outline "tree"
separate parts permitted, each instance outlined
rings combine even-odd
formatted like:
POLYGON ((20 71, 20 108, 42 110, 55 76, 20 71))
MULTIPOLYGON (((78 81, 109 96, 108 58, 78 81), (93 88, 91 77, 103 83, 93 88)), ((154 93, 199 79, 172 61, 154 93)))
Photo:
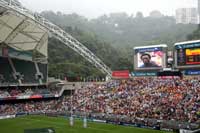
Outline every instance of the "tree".
POLYGON ((136 18, 142 19, 144 17, 142 12, 137 12, 136 14, 136 18))
MULTIPOLYGON (((164 16, 158 19, 150 17, 143 17, 143 14, 140 12, 137 13, 136 17, 132 17, 122 13, 117 13, 110 15, 105 15, 98 18, 92 20, 88 20, 83 17, 76 14, 57 14, 53 12, 48 11, 42 13, 45 17, 61 27, 67 32, 73 36, 89 49, 98 57, 108 66, 113 70, 127 69, 132 70, 133 62, 132 64, 133 56, 133 46, 142 46, 159 44, 163 43, 168 44, 169 48, 172 49, 174 43, 180 41, 185 41, 187 35, 192 33, 197 27, 197 25, 189 24, 184 25, 182 24, 176 24, 175 19, 169 16, 164 16), (118 24, 120 26, 118 28, 114 27, 114 24, 118 24)), ((101 75, 103 77, 105 76, 95 68, 91 64, 78 54, 73 51, 64 45, 61 45, 61 42, 55 39, 51 38, 49 41, 49 63, 50 65, 49 70, 49 74, 56 75, 61 75, 65 74, 70 71, 73 71, 73 74, 66 74, 69 75, 73 75, 83 77, 92 76, 97 77, 101 75)))
POLYGON ((150 12, 149 16, 153 18, 159 18, 163 17, 163 15, 160 11, 156 10, 150 12))
POLYGON ((190 40, 196 40, 200 38, 200 24, 197 29, 192 33, 187 36, 187 39, 190 40))

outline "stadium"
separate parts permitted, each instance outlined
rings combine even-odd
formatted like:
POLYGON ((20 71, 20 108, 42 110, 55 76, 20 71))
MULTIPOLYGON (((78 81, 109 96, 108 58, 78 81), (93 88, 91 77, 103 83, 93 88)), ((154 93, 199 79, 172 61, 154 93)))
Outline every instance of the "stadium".
POLYGON ((200 77, 198 76, 200 73, 200 57, 200 40, 197 40, 175 43, 171 55, 166 44, 133 47, 134 69, 133 73, 125 70, 112 71, 107 65, 80 42, 56 25, 52 23, 38 14, 32 12, 24 7, 20 3, 4 0, 0 0, 0 100, 0 133, 42 133, 85 132, 128 132, 144 133, 149 132, 155 133, 164 132, 180 132, 185 133, 196 132, 200 132, 200 77), (53 36, 67 46, 79 54, 103 73, 107 75, 106 81, 80 82, 70 82, 58 80, 51 80, 48 76, 48 36, 53 36))

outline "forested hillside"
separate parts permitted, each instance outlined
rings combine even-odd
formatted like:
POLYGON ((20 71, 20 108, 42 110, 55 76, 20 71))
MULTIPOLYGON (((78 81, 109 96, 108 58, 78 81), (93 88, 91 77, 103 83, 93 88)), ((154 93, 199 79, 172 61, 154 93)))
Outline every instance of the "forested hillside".
POLYGON ((77 27, 83 31, 92 32, 98 35, 99 38, 109 42, 115 47, 124 47, 129 46, 133 47, 134 46, 147 45, 159 43, 165 43, 171 46, 173 44, 178 41, 182 41, 186 40, 186 36, 194 31, 197 27, 197 25, 189 24, 188 25, 182 24, 176 24, 174 17, 167 16, 163 16, 158 18, 148 17, 143 17, 143 15, 129 16, 125 13, 113 13, 108 15, 104 15, 99 17, 95 19, 89 20, 85 17, 74 14, 67 15, 60 12, 55 13, 50 11, 42 12, 42 15, 58 25, 65 26, 77 27))
MULTIPOLYGON (((41 13, 43 16, 61 27, 86 46, 108 65, 112 70, 116 70, 127 69, 132 70, 132 47, 137 46, 159 44, 164 43, 168 45, 171 50, 174 43, 180 41, 184 41, 191 38, 187 36, 197 29, 197 25, 191 24, 186 25, 184 24, 176 24, 173 17, 166 16, 162 16, 158 18, 148 17, 143 17, 142 13, 137 13, 136 16, 130 16, 125 13, 115 13, 101 16, 95 19, 89 20, 85 17, 74 14, 69 14, 67 15, 60 12, 55 13, 51 11, 45 11, 41 13)), ((49 60, 50 64, 49 71, 50 76, 56 76, 60 75, 60 77, 69 76, 78 77, 99 76, 103 76, 100 72, 96 70, 93 66, 73 51, 64 45, 59 45, 62 43, 50 37, 49 44, 49 60)))
POLYGON ((187 40, 200 40, 200 24, 197 29, 187 36, 187 40))
MULTIPOLYGON (((91 64, 78 54, 54 38, 49 38, 49 46, 48 50, 49 54, 49 76, 52 76, 60 78, 69 77, 85 78, 87 77, 94 78, 98 77, 102 77, 106 76, 104 75, 99 71, 91 64)), ((121 69, 130 69, 130 71, 132 66, 131 61, 130 61, 122 55, 120 51, 113 47, 105 41, 99 40, 95 34, 84 32, 77 28, 67 27, 63 27, 66 31, 76 38, 87 47, 94 53, 107 65, 114 70, 121 69)))

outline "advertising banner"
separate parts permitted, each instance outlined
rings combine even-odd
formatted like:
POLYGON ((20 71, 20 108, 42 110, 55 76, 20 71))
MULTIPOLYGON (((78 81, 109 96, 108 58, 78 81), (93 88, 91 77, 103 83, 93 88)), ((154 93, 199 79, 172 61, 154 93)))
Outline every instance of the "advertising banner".
POLYGON ((129 78, 129 71, 127 70, 124 70, 120 71, 113 71, 112 73, 112 77, 115 78, 129 78))

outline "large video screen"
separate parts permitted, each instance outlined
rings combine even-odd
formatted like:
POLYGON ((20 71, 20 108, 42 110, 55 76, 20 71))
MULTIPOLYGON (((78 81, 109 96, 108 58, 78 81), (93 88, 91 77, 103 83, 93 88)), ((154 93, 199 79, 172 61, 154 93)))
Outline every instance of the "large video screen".
POLYGON ((155 47, 153 48, 149 48, 135 49, 135 54, 136 58, 134 59, 136 59, 135 64, 136 62, 135 68, 138 69, 146 69, 144 68, 150 69, 148 68, 155 69, 161 69, 159 68, 163 67, 163 63, 164 53, 162 49, 162 48, 155 47))
POLYGON ((140 68, 149 67, 161 67, 162 65, 162 60, 163 52, 161 51, 155 51, 153 52, 148 52, 142 53, 138 53, 137 57, 138 59, 138 66, 136 66, 140 68))

